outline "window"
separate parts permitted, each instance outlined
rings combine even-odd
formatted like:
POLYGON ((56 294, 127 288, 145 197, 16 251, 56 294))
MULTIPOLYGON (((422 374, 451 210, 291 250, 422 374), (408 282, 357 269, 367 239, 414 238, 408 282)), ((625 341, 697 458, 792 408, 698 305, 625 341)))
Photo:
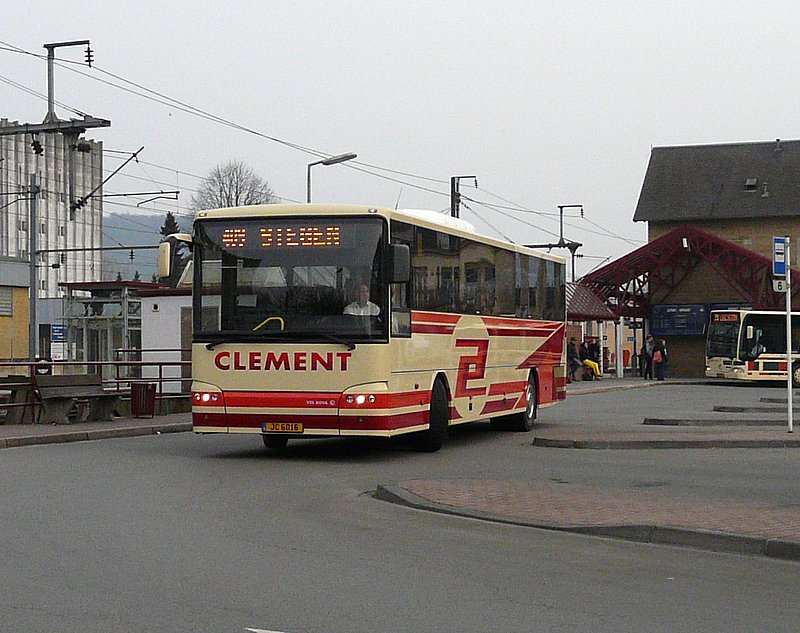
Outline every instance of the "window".
POLYGON ((8 317, 13 316, 13 289, 10 287, 6 287, 0 286, 0 316, 6 316, 8 317))
POLYGON ((392 222, 392 242, 410 244, 412 275, 408 290, 403 296, 407 298, 410 308, 455 313, 563 320, 565 309, 565 266, 544 258, 530 257, 480 242, 449 235, 439 231, 392 222))

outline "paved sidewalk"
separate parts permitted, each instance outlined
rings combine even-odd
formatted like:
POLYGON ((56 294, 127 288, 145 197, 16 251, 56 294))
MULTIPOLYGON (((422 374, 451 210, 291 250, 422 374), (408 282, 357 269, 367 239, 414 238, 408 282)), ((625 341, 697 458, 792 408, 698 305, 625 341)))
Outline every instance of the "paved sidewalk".
MULTIPOLYGON (((570 420, 569 424, 544 425, 534 429, 533 445, 540 447, 581 449, 754 448, 800 448, 800 427, 793 433, 788 433, 786 405, 774 404, 773 406, 727 407, 732 410, 710 410, 705 412, 685 411, 673 407, 669 415, 624 422, 606 422, 599 424, 594 420, 570 420)), ((703 379, 668 380, 663 382, 643 380, 639 378, 605 378, 599 381, 577 382, 568 385, 568 398, 581 397, 617 390, 642 389, 660 389, 714 383, 703 379)), ((680 401, 680 391, 674 395, 680 401)))
MULTIPOLYGON (((565 483, 498 480, 409 480, 377 487, 376 498, 422 509, 504 523, 616 538, 794 560, 800 560, 800 506, 679 498, 653 490, 596 488, 565 483)), ((575 449, 732 448, 800 448, 800 432, 788 434, 784 410, 777 405, 772 412, 759 407, 740 407, 741 411, 675 411, 675 415, 649 420, 650 424, 620 415, 618 419, 542 422, 534 431, 533 447, 575 449), (751 426, 756 416, 761 426, 751 426)), ((648 389, 705 384, 699 380, 655 382, 632 378, 607 378, 600 381, 573 383, 568 386, 568 398, 585 398, 589 406, 592 394, 628 389, 648 389)), ((680 400, 680 390, 661 392, 662 398, 680 400)))
POLYGON ((683 499, 648 491, 602 489, 569 484, 482 480, 409 480, 377 488, 376 497, 383 500, 432 511, 510 524, 624 539, 648 543, 679 545, 709 550, 765 556, 800 561, 800 508, 754 503, 714 502, 683 499))
POLYGON ((120 418, 106 422, 89 422, 65 425, 28 424, 22 425, 0 425, 0 449, 41 444, 82 441, 191 431, 191 413, 182 413, 148 418, 120 418))

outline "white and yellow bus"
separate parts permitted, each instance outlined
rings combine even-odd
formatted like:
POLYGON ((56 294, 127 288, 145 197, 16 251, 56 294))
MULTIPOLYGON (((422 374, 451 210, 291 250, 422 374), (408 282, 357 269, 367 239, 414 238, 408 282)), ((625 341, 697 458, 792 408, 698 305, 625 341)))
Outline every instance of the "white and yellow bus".
POLYGON ((356 206, 314 204, 253 206, 198 212, 191 235, 173 236, 160 247, 160 274, 165 275, 177 240, 190 242, 193 250, 193 311, 192 394, 193 430, 199 433, 260 433, 267 448, 284 448, 290 438, 333 436, 396 436, 408 433, 418 450, 435 451, 441 446, 449 426, 490 418, 496 427, 530 431, 539 409, 565 398, 565 264, 562 258, 476 234, 470 224, 431 212, 403 211, 356 206))
MULTIPOLYGON (((706 345, 706 377, 752 381, 787 381, 787 357, 786 312, 758 310, 717 310, 711 312, 706 345)), ((800 355, 797 350, 800 339, 800 313, 792 313, 792 381, 794 387, 800 387, 800 355)))

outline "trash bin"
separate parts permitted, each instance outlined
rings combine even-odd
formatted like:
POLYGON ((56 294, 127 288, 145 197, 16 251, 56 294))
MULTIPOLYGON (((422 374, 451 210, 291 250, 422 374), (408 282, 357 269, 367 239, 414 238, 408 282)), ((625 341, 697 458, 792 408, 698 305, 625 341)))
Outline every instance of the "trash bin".
POLYGON ((133 417, 154 417, 156 392, 156 383, 148 383, 136 382, 131 384, 131 413, 133 417))
POLYGON ((36 364, 34 367, 36 375, 52 375, 52 360, 48 358, 40 357, 36 357, 36 364))

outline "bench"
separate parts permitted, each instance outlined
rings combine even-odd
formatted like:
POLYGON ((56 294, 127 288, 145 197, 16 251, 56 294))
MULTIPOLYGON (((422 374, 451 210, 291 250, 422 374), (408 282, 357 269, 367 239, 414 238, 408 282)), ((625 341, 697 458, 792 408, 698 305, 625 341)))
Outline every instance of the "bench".
POLYGON ((37 422, 52 424, 67 424, 73 422, 111 420, 117 406, 119 394, 114 392, 106 392, 103 387, 101 376, 96 374, 54 375, 36 376, 36 387, 41 403, 41 411, 37 422))
POLYGON ((11 375, 7 376, 0 376, 0 411, 4 411, 4 415, 0 415, 0 424, 18 424, 31 422, 30 403, 31 379, 24 375, 11 375))

